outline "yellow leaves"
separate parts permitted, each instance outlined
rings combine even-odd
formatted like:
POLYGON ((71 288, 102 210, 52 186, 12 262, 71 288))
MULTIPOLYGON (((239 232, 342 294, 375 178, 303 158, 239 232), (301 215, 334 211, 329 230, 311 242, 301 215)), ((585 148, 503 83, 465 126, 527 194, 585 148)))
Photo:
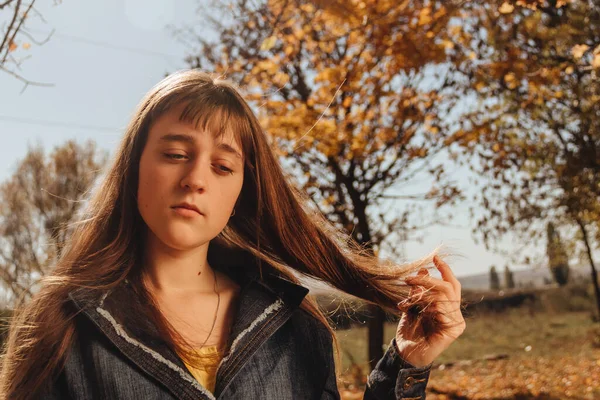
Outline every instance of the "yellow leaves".
POLYGON ((475 89, 479 92, 483 91, 486 87, 486 84, 482 81, 478 81, 475 85, 475 89))
POLYGON ((343 102, 342 105, 344 108, 349 108, 352 103, 352 98, 350 97, 346 97, 343 102))
POLYGON ((261 73, 262 72, 266 72, 270 74, 276 74, 279 70, 279 68, 277 64, 271 60, 262 60, 264 61, 260 61, 253 67, 252 72, 253 75, 257 75, 261 73))
POLYGON ((17 45, 14 41, 11 41, 8 48, 9 52, 12 52, 16 50, 18 46, 17 45))
POLYGON ((455 46, 453 42, 449 40, 445 39, 441 41, 444 48, 449 49, 453 49, 455 46))
MULTIPOLYGON (((341 67, 337 66, 338 67, 332 67, 323 69, 315 78, 315 83, 324 82, 328 82, 333 84, 337 86, 342 83, 344 74, 345 72, 341 67)), ((332 96, 335 90, 332 90, 331 92, 332 96)))
POLYGON ((287 46, 286 46, 284 51, 285 55, 289 57, 291 55, 296 52, 294 46, 290 45, 287 46))
POLYGON ((571 53, 573 57, 577 60, 581 58, 585 52, 589 49, 589 46, 585 44, 578 44, 580 45, 576 45, 571 49, 571 53))
POLYGON ((278 86, 281 87, 285 85, 289 82, 290 78, 289 75, 282 71, 277 71, 273 77, 272 78, 273 82, 278 86))
POLYGON ((427 6, 422 8, 419 12, 418 20, 417 25, 422 26, 431 24, 433 21, 438 19, 444 16, 447 12, 446 8, 442 5, 432 16, 432 10, 431 6, 427 6))
POLYGON ((462 26, 460 25, 452 25, 449 29, 449 35, 453 37, 460 36, 464 31, 462 26))
POLYGON ((593 59, 592 62, 592 67, 596 69, 600 68, 600 52, 596 54, 595 54, 593 59))
POLYGON ((574 71, 574 70, 573 66, 568 66, 565 70, 564 69, 565 73, 569 75, 573 73, 574 71))
POLYGON ((437 135, 438 134, 440 130, 439 127, 438 127, 434 125, 433 126, 429 125, 431 126, 427 126, 427 130, 433 134, 433 135, 437 135))
POLYGON ((595 68, 600 68, 600 45, 599 45, 594 49, 593 54, 594 56, 592 62, 592 67, 595 68))
POLYGON ((470 52, 468 58, 471 60, 475 60, 477 58, 477 54, 474 52, 470 52))
POLYGON ((332 52, 335 46, 334 42, 333 41, 329 41, 327 42, 319 42, 318 45, 319 49, 324 52, 327 53, 328 53, 332 52))
POLYGON ((442 5, 435 13, 433 16, 434 19, 438 19, 442 17, 447 14, 447 12, 446 8, 442 5))
POLYGON ((424 8, 420 10, 419 15, 418 26, 422 26, 431 23, 433 19, 432 20, 431 11, 431 7, 424 7, 424 8))
POLYGON ((564 92, 560 90, 559 90, 555 92, 554 93, 554 97, 558 99, 562 98, 564 96, 564 92))
POLYGON ((423 158, 427 156, 428 152, 427 148, 423 147, 419 147, 421 148, 411 148, 407 149, 407 153, 409 157, 409 158, 413 159, 414 158, 423 158))
POLYGON ((336 196, 335 195, 331 195, 324 199, 324 203, 327 205, 331 205, 335 204, 336 200, 336 196))
POLYGON ((25 42, 24 44, 23 42, 22 48, 26 50, 29 50, 31 48, 31 44, 27 42, 25 42))
POLYGON ((315 10, 315 8, 311 3, 307 3, 305 4, 301 4, 299 8, 304 11, 310 14, 311 12, 312 14, 315 10))
POLYGON ((263 51, 267 51, 274 47, 277 41, 277 37, 274 35, 271 36, 266 38, 262 43, 260 47, 260 50, 263 51))
POLYGON ((518 80, 516 76, 512 71, 504 76, 504 81, 509 89, 515 89, 518 85, 518 80))
POLYGON ((498 11, 503 14, 509 14, 513 12, 514 10, 514 6, 511 4, 507 2, 504 2, 501 6, 498 11))

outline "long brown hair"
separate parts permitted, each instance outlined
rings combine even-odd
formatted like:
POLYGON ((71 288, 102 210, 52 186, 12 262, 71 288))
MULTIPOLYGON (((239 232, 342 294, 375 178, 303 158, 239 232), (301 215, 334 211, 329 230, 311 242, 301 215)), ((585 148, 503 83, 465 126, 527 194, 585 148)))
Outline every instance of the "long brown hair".
MULTIPOLYGON (((26 305, 16 312, 12 322, 2 365, 0 389, 4 398, 21 399, 34 397, 53 379, 63 366, 66 355, 75 338, 74 311, 69 305, 68 292, 83 286, 95 290, 113 289, 124 280, 139 277, 142 242, 146 226, 137 209, 138 167, 150 126, 159 116, 178 105, 186 105, 180 119, 200 125, 218 135, 226 127, 232 130, 243 150, 245 163, 244 180, 235 215, 213 242, 246 251, 256 257, 260 265, 293 282, 299 281, 292 271, 323 281, 342 291, 375 304, 396 315, 414 306, 426 310, 430 301, 426 295, 409 302, 409 288, 402 283, 403 277, 431 263, 431 256, 407 265, 397 265, 379 260, 371 251, 356 244, 347 233, 337 229, 319 213, 309 207, 308 198, 287 180, 255 115, 234 86, 227 81, 196 70, 187 70, 170 75, 152 88, 140 103, 129 124, 118 149, 102 181, 94 190, 80 221, 74 224, 70 237, 52 273, 43 280, 41 288, 26 305), (396 305, 403 301, 403 309, 396 305)), ((165 334, 165 340, 175 349, 187 354, 185 345, 150 300, 145 315, 155 315, 156 322, 165 334)), ((302 304, 303 308, 330 329, 327 319, 311 297, 307 297, 302 304)), ((440 332, 448 327, 438 324, 433 312, 422 312, 419 317, 432 331, 440 332)), ((140 286, 139 296, 152 297, 140 286)))

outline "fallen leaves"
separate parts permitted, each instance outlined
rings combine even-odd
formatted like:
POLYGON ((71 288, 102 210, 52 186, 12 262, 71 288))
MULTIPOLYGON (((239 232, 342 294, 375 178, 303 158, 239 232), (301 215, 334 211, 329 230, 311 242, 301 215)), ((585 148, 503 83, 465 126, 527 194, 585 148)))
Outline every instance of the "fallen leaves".
MULTIPOLYGON (((594 349, 589 354, 569 355, 558 357, 527 357, 476 361, 472 363, 465 363, 449 368, 433 368, 427 388, 427 400, 469 399, 485 400, 498 399, 595 399, 600 398, 600 350, 594 349)), ((346 400, 357 400, 363 398, 364 388, 357 385, 349 385, 340 389, 341 399, 346 400)))

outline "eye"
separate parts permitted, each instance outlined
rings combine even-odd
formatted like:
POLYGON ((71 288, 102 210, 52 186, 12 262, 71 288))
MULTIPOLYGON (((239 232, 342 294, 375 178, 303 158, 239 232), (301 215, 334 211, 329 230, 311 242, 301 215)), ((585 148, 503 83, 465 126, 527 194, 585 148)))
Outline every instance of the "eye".
POLYGON ((233 174, 233 171, 230 169, 222 165, 217 165, 217 169, 221 172, 226 173, 233 174))
POLYGON ((187 156, 180 154, 168 153, 164 153, 165 156, 170 159, 177 160, 181 160, 185 158, 187 158, 187 156), (178 157, 182 157, 183 158, 178 158, 178 157))

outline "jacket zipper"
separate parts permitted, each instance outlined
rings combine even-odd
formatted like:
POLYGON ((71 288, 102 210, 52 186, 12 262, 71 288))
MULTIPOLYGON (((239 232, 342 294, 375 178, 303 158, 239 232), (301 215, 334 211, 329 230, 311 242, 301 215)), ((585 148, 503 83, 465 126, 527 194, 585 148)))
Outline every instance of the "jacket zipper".
POLYGON ((245 355, 254 353, 254 351, 258 348, 257 343, 263 343, 265 339, 275 333, 276 331, 282 324, 281 322, 285 323, 287 314, 292 312, 288 309, 281 309, 277 311, 265 323, 249 340, 246 346, 239 351, 235 353, 234 357, 231 363, 224 371, 221 379, 217 383, 220 388, 219 394, 215 393, 215 397, 220 398, 221 394, 228 386, 233 378, 245 364, 248 359, 245 355))

